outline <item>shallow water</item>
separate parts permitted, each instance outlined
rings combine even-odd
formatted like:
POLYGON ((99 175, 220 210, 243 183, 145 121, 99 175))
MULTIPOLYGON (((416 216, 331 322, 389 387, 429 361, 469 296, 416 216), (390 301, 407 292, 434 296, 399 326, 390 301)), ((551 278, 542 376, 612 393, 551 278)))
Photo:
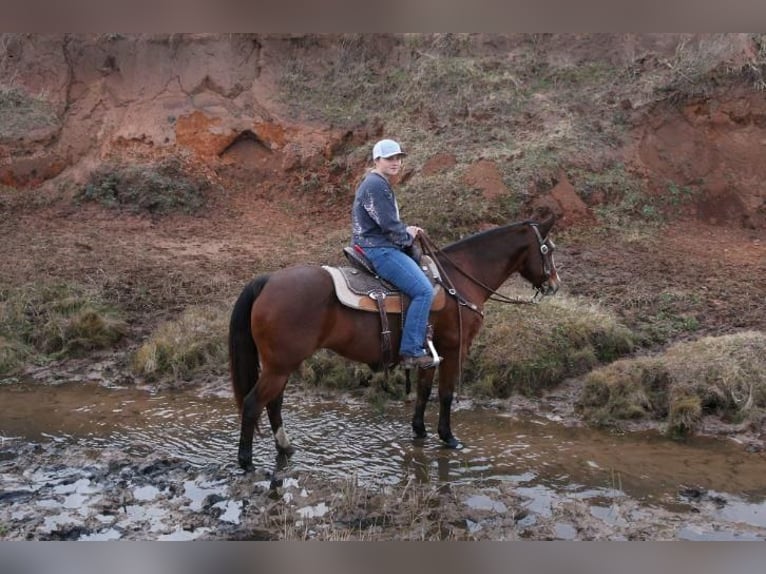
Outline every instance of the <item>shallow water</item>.
MULTIPOLYGON (((698 439, 680 444, 652 434, 618 435, 585 428, 568 428, 546 419, 518 420, 500 411, 473 407, 465 400, 457 404, 453 416, 453 430, 466 446, 460 450, 443 449, 435 434, 437 404, 429 405, 426 422, 431 434, 423 441, 412 440, 409 423, 413 404, 395 403, 379 413, 366 403, 352 400, 326 400, 287 394, 283 411, 287 431, 297 449, 287 468, 340 479, 355 476, 361 484, 395 484, 413 480, 435 482, 513 483, 517 492, 529 499, 529 512, 546 517, 557 498, 576 498, 589 501, 592 515, 608 521, 611 501, 624 495, 648 504, 675 508, 688 503, 678 492, 689 485, 726 498, 726 504, 716 511, 720 518, 766 528, 766 484, 763 480, 764 457, 727 441, 698 439)), ((0 441, 71 443, 92 448, 113 447, 138 456, 163 453, 185 459, 195 465, 235 465, 239 423, 231 397, 201 397, 185 390, 155 394, 135 388, 108 388, 92 384, 75 383, 52 386, 21 384, 0 386, 0 441)), ((256 464, 273 469, 276 454, 270 436, 256 439, 254 457, 256 464)), ((202 499, 206 493, 192 483, 184 485, 191 500, 202 499)), ((87 494, 75 483, 70 493, 72 508, 77 507, 77 497, 87 494)), ((465 502, 479 509, 494 502, 480 496, 465 502)), ((683 537, 708 540, 710 533, 690 530, 683 537)), ((239 509, 222 504, 222 511, 234 521, 239 509)), ((146 489, 136 493, 137 499, 158 495, 146 489)), ((269 428, 264 415, 262 426, 269 428)))

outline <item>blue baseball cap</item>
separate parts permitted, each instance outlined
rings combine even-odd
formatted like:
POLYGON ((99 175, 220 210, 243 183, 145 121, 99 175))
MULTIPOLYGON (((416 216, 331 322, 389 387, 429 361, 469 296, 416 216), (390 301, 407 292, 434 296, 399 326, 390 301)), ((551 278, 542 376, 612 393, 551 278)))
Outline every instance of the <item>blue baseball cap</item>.
POLYGON ((389 158, 393 156, 400 155, 406 156, 407 154, 403 152, 399 143, 390 139, 384 139, 379 141, 374 145, 372 153, 373 160, 380 158, 389 158))

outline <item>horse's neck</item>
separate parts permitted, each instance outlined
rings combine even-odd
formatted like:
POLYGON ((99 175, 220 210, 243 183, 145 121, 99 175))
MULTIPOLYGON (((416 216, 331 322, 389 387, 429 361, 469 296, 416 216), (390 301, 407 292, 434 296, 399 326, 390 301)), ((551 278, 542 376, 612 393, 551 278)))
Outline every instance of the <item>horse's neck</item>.
POLYGON ((498 289, 512 274, 518 270, 521 262, 519 257, 525 246, 522 242, 514 241, 505 235, 498 235, 485 242, 473 242, 467 241, 446 254, 449 260, 469 277, 464 276, 463 273, 447 271, 456 288, 463 292, 473 292, 483 303, 491 294, 482 285, 494 291, 498 289))

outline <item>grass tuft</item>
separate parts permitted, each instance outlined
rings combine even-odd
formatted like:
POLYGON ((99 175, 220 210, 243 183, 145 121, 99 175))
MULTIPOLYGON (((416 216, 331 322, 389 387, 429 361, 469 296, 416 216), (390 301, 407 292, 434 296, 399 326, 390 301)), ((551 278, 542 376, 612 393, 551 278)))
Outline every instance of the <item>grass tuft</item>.
POLYGON ((171 376, 176 380, 188 380, 195 375, 204 372, 224 372, 228 357, 227 336, 228 316, 223 308, 208 306, 187 308, 178 319, 161 324, 140 347, 134 354, 132 362, 134 372, 153 381, 171 376))
POLYGON ((41 361, 79 356, 91 350, 108 348, 120 341, 127 331, 127 325, 118 310, 104 303, 99 295, 81 286, 65 284, 38 285, 9 290, 0 290, 0 374, 11 374, 29 361, 41 361))
POLYGON ((671 436, 678 437, 683 437, 692 434, 699 423, 701 419, 703 411, 700 397, 692 394, 686 394, 682 392, 671 401, 668 419, 668 432, 671 436))
POLYGON ((634 418, 667 419, 668 431, 671 435, 683 435, 693 432, 703 415, 714 414, 726 421, 736 423, 751 421, 760 426, 766 406, 766 334, 754 330, 741 333, 716 337, 705 337, 695 341, 678 343, 657 356, 622 359, 586 374, 578 408, 587 420, 600 424, 615 424, 620 420, 634 418))
POLYGON ((389 399, 402 399, 405 395, 405 382, 404 375, 401 369, 395 369, 389 372, 387 377, 384 371, 373 371, 366 365, 349 361, 329 350, 320 350, 303 362, 299 371, 295 376, 303 384, 307 384, 314 387, 335 390, 363 390, 365 396, 369 403, 378 407, 382 408, 389 399))
POLYGON ((566 378, 581 375, 600 364, 611 361, 632 351, 635 345, 633 333, 603 309, 575 298, 558 295, 536 306, 488 304, 485 322, 475 341, 466 365, 464 377, 469 389, 478 395, 505 398, 516 392, 528 395, 535 395, 560 383, 566 378))

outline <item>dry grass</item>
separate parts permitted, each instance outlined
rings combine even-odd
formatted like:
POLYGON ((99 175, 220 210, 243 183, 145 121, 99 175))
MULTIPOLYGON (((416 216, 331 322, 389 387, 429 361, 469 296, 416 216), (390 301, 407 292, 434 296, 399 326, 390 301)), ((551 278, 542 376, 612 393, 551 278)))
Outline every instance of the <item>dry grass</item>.
POLYGON ((127 324, 118 310, 104 303, 100 294, 81 286, 62 284, 41 285, 30 285, 14 289, 0 290, 0 375, 12 374, 27 362, 38 362, 83 355, 91 350, 108 348, 116 344, 127 333, 127 324))
POLYGON ((519 219, 519 206, 517 196, 511 194, 490 200, 485 199, 480 190, 469 188, 461 179, 462 173, 459 169, 450 173, 418 178, 415 182, 402 187, 399 200, 408 220, 418 222, 439 244, 446 244, 476 232, 481 224, 491 224, 502 225, 519 219))
POLYGON ((740 74, 742 64, 736 64, 742 51, 742 44, 735 39, 731 34, 719 33, 721 34, 708 34, 696 39, 690 36, 681 38, 677 46, 673 57, 660 61, 670 71, 670 77, 660 89, 666 92, 679 92, 690 95, 702 94, 711 88, 709 80, 714 75, 740 74))
MULTIPOLYGON (((280 83, 285 104, 330 124, 351 126, 379 121, 409 148, 408 164, 419 166, 438 152, 451 153, 457 164, 436 176, 422 177, 417 173, 400 188, 408 214, 430 226, 437 240, 450 240, 467 232, 474 223, 514 219, 530 195, 550 189, 561 171, 566 172, 583 198, 598 191, 605 199, 599 214, 603 226, 624 226, 627 221, 661 223, 667 204, 647 192, 643 179, 627 171, 613 152, 624 145, 631 125, 622 103, 630 100, 634 108, 691 97, 723 81, 741 81, 743 74, 762 78, 766 51, 763 35, 721 34, 679 34, 673 56, 646 58, 644 54, 634 54, 632 58, 575 62, 556 53, 557 45, 544 35, 529 35, 506 55, 483 51, 479 37, 469 34, 406 35, 389 54, 381 51, 374 37, 349 33, 334 45, 336 56, 317 63, 311 59, 311 46, 297 45, 284 63, 280 83), (499 201, 487 201, 460 180, 465 168, 481 158, 496 162, 509 195, 499 201), (748 38, 759 47, 758 55, 743 63, 742 58, 748 38)), ((366 157, 365 150, 349 150, 350 157, 366 157)))
POLYGON ((0 335, 0 376, 4 376, 12 374, 16 372, 23 366, 32 360, 34 354, 31 348, 18 339, 2 335, 0 335))
MULTIPOLYGON (((310 494, 307 498, 297 499, 285 495, 289 489, 278 487, 272 495, 278 499, 257 516, 253 525, 254 529, 277 532, 279 540, 366 541, 403 540, 420 541, 469 540, 478 538, 491 539, 499 529, 503 538, 512 539, 520 538, 515 518, 524 513, 521 499, 508 488, 501 486, 493 490, 508 508, 502 515, 488 511, 467 511, 464 501, 473 494, 482 492, 480 486, 456 484, 447 485, 423 483, 411 480, 394 485, 363 486, 352 476, 338 484, 336 492, 331 496, 323 498, 310 494), (477 520, 488 518, 496 530, 482 530, 476 537, 469 529, 467 517, 477 520)), ((309 493, 327 491, 322 488, 312 489, 310 483, 306 489, 309 493)))
POLYGON ((766 334, 756 330, 718 337, 706 337, 695 341, 676 344, 657 356, 623 359, 589 373, 584 379, 584 387, 578 405, 585 417, 595 423, 610 424, 626 418, 649 418, 667 420, 669 433, 679 435, 692 433, 705 414, 714 414, 729 422, 736 423, 748 421, 758 424, 766 404, 766 334))
POLYGON ((465 379, 467 388, 477 394, 492 397, 507 397, 516 392, 533 395, 559 384, 566 378, 581 375, 598 365, 612 361, 631 352, 635 345, 634 335, 613 316, 596 305, 571 297, 559 295, 535 306, 519 305, 503 306, 494 302, 487 306, 485 323, 476 340, 465 369, 465 379))
POLYGON ((224 308, 212 306, 188 307, 177 320, 165 322, 156 329, 134 354, 132 362, 134 371, 150 380, 157 380, 170 376, 176 379, 187 379, 194 375, 207 371, 224 372, 227 359, 227 337, 228 315, 224 308))

